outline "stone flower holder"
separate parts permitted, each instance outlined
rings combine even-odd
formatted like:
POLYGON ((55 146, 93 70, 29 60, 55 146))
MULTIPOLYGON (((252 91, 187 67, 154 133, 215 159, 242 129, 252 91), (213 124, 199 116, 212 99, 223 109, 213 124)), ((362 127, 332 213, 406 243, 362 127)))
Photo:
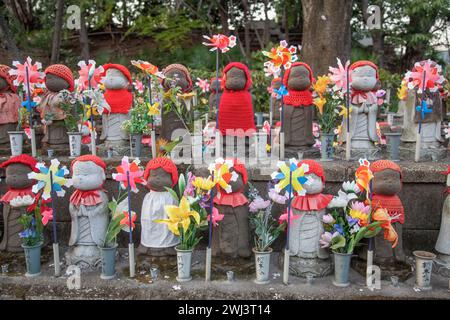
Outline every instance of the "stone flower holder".
POLYGON ((422 290, 432 290, 431 283, 431 278, 433 262, 436 257, 436 255, 432 253, 424 251, 414 251, 413 254, 415 256, 416 264, 416 279, 415 286, 422 290))
POLYGON ((177 247, 175 249, 177 253, 177 261, 178 275, 176 278, 178 282, 187 282, 192 280, 191 271, 191 265, 193 249, 189 250, 182 250, 177 247))
POLYGON ((42 241, 34 246, 30 246, 22 245, 24 249, 25 254, 26 266, 27 271, 25 275, 27 277, 35 277, 40 275, 41 273, 41 248, 43 244, 42 241))
POLYGON ((67 134, 69 138, 70 158, 75 158, 81 155, 81 147, 82 133, 80 132, 67 132, 67 134))
POLYGON ((262 252, 257 251, 256 248, 252 249, 255 255, 256 278, 254 282, 258 284, 267 284, 270 282, 269 277, 270 261, 270 257, 272 252, 272 248, 269 248, 268 251, 262 252))
POLYGON ((23 136, 24 132, 22 131, 9 131, 8 134, 9 134, 11 150, 11 155, 13 156, 17 156, 22 154, 23 146, 23 136))

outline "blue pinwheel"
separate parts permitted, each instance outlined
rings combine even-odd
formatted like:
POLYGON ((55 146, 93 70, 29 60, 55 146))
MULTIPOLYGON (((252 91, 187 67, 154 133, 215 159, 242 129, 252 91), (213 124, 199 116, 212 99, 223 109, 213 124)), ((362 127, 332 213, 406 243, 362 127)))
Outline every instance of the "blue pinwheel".
POLYGON ((276 95, 277 100, 279 100, 281 99, 285 96, 289 95, 288 91, 286 87, 287 86, 281 85, 279 89, 273 89, 273 92, 277 94, 276 95))

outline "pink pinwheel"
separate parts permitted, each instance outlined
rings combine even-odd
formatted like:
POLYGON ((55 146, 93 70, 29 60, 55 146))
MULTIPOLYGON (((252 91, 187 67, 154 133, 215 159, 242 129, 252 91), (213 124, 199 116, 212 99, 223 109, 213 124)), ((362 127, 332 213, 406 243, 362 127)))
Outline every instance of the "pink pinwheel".
POLYGON ((351 61, 347 61, 345 64, 345 68, 342 64, 341 60, 337 57, 338 66, 337 68, 329 66, 329 70, 331 73, 330 72, 329 76, 331 80, 334 84, 333 90, 335 91, 339 91, 339 90, 344 93, 348 92, 347 91, 347 71, 349 67, 351 61))
POLYGON ((209 51, 221 50, 222 54, 228 51, 236 45, 236 38, 237 37, 233 36, 228 37, 222 34, 218 34, 211 37, 205 35, 202 37, 206 39, 210 42, 203 42, 202 44, 206 46, 210 46, 212 47, 209 51))
POLYGON ((42 86, 43 80, 45 76, 44 72, 41 72, 42 65, 39 61, 32 64, 32 59, 28 56, 26 60, 22 65, 19 61, 13 61, 13 66, 17 69, 10 69, 9 74, 16 77, 13 83, 17 87, 22 83, 26 88, 29 84, 31 92, 32 90, 33 92, 34 86, 42 86), (28 69, 28 78, 27 73, 26 69, 28 69))
POLYGON ((129 173, 130 189, 136 193, 138 192, 137 183, 144 185, 146 185, 146 181, 142 178, 144 173, 141 169, 139 165, 140 162, 138 158, 134 160, 130 164, 127 156, 124 156, 120 166, 116 167, 117 173, 112 173, 112 178, 120 183, 120 184, 123 189, 127 189, 128 185, 127 172, 129 173))
POLYGON ((138 93, 142 94, 145 90, 143 83, 139 80, 136 80, 134 84, 134 88, 138 91, 138 93))
POLYGON ((87 65, 85 61, 81 61, 77 64, 80 68, 79 73, 79 78, 76 80, 78 89, 79 91, 83 91, 89 88, 89 78, 90 80, 90 88, 96 88, 101 83, 102 77, 104 70, 102 66, 96 68, 96 62, 93 60, 89 60, 87 65))
POLYGON ((202 80, 204 79, 197 78, 197 80, 196 85, 201 89, 203 93, 209 92, 210 88, 210 85, 207 79, 202 80))
POLYGON ((41 212, 42 218, 42 223, 44 226, 48 224, 48 222, 52 220, 53 218, 53 210, 51 208, 45 207, 43 211, 41 212))
MULTIPOLYGON (((224 216, 224 214, 220 214, 217 208, 214 207, 213 209, 212 216, 212 222, 214 226, 217 226, 219 224, 216 222, 223 220, 224 216)), ((207 216, 207 220, 209 223, 210 219, 210 215, 207 216)))
POLYGON ((412 70, 407 72, 405 75, 405 78, 408 82, 408 88, 411 89, 418 88, 417 93, 422 93, 424 71, 425 73, 425 89, 429 89, 431 92, 435 92, 439 89, 439 85, 443 83, 445 79, 442 75, 442 67, 432 60, 428 59, 420 62, 416 62, 412 70))

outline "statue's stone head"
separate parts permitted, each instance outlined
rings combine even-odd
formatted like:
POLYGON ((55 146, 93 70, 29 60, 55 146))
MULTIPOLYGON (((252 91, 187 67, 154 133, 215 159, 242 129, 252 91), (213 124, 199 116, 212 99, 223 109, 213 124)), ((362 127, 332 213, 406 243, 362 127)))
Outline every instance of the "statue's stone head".
POLYGON ((188 70, 184 65, 178 64, 171 64, 164 69, 163 73, 165 77, 163 83, 163 87, 167 90, 173 87, 180 87, 182 92, 189 92, 192 88, 192 80, 190 74, 188 70))
POLYGON ((252 82, 250 73, 246 65, 238 62, 232 62, 227 65, 224 69, 224 77, 225 81, 224 85, 227 90, 232 90, 236 91, 247 90, 250 88, 252 82))
POLYGON ((132 81, 130 72, 125 66, 118 64, 104 64, 105 76, 103 79, 103 84, 107 90, 113 90, 128 89, 131 85, 132 81))
POLYGON ((304 164, 308 166, 308 171, 305 172, 305 177, 308 178, 308 183, 305 183, 303 186, 308 194, 318 194, 322 192, 324 188, 325 183, 325 179, 323 167, 317 162, 313 160, 306 159, 299 162, 299 166, 300 165, 304 164))
POLYGON ((292 90, 301 91, 309 89, 311 85, 313 77, 311 68, 307 64, 298 62, 294 63, 287 73, 287 84, 285 84, 288 89, 292 90))
POLYGON ((357 61, 350 66, 350 71, 351 87, 356 90, 369 91, 376 90, 379 78, 378 75, 378 69, 376 65, 369 61, 357 61))
POLYGON ((74 90, 74 82, 73 75, 71 71, 67 66, 59 64, 55 64, 50 66, 46 68, 45 73, 45 84, 47 89, 52 92, 59 92, 63 90, 67 90, 72 91, 74 90))
POLYGON ((373 178, 372 183, 373 193, 383 195, 393 195, 397 194, 401 191, 402 185, 402 181, 401 170, 399 166, 395 163, 391 161, 387 160, 380 160, 372 163, 370 168, 373 173, 373 178))
POLYGON ((36 182, 33 180, 28 178, 28 173, 33 171, 37 171, 36 167, 37 161, 36 159, 26 154, 22 154, 11 158, 0 165, 0 168, 4 168, 6 177, 5 180, 6 184, 11 188, 18 189, 23 189, 31 186, 36 182))
POLYGON ((160 157, 151 160, 147 165, 144 174, 144 178, 147 182, 147 186, 150 190, 160 192, 166 191, 165 187, 169 188, 173 188, 176 184, 178 180, 178 173, 177 168, 173 161, 168 158, 164 157, 160 157))
POLYGON ((71 165, 72 173, 72 179, 74 188, 76 189, 85 191, 101 189, 105 182, 106 178, 105 170, 106 168, 106 164, 99 157, 91 155, 83 155, 73 160, 71 165))

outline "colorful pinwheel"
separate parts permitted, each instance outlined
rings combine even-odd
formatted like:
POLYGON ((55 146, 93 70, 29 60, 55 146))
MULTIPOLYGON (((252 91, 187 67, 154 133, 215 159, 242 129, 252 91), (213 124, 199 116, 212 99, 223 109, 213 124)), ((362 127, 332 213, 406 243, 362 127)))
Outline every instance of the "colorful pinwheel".
POLYGON ((350 61, 347 61, 343 67, 341 60, 337 58, 338 67, 337 68, 333 67, 329 67, 330 74, 328 75, 331 80, 334 84, 333 90, 336 91, 341 91, 342 93, 346 93, 348 85, 347 84, 348 81, 347 76, 350 63, 350 61))
POLYGON ((196 86, 198 86, 202 91, 202 93, 206 93, 210 91, 210 85, 207 79, 203 79, 197 78, 196 86))
POLYGON ((131 60, 131 64, 136 67, 142 71, 146 74, 150 76, 156 76, 162 79, 164 76, 162 72, 158 69, 158 67, 146 61, 138 60, 131 60))
POLYGON ((306 195, 306 191, 302 185, 309 183, 308 178, 304 176, 309 170, 309 166, 303 163, 298 167, 298 161, 293 158, 289 160, 289 167, 284 161, 280 161, 276 164, 279 170, 272 173, 271 177, 275 180, 280 180, 275 186, 275 191, 279 193, 285 189, 287 195, 292 195, 295 191, 298 195, 302 196, 306 195))
POLYGON ((76 81, 78 91, 82 92, 87 89, 96 88, 99 86, 102 80, 102 76, 104 72, 103 66, 96 68, 96 62, 93 60, 89 60, 87 65, 85 61, 81 61, 77 64, 80 68, 79 73, 79 77, 76 81))
POLYGON ((373 173, 370 169, 370 162, 366 159, 359 159, 359 163, 360 165, 357 169, 355 174, 356 182, 357 185, 360 190, 365 190, 369 195, 370 191, 370 183, 373 177, 373 173))
POLYGON ((65 176, 69 174, 69 170, 64 166, 59 169, 60 162, 56 159, 52 159, 50 167, 48 169, 45 165, 45 163, 40 163, 36 164, 36 167, 39 171, 39 173, 31 172, 28 174, 28 178, 36 180, 37 182, 32 188, 33 193, 37 193, 43 188, 42 198, 45 200, 49 199, 53 196, 51 195, 52 187, 56 194, 56 195, 60 197, 64 197, 66 191, 61 187, 70 187, 72 183, 71 179, 66 179, 65 176), (50 183, 52 179, 53 184, 50 183))
POLYGON ((146 185, 146 181, 142 178, 144 173, 140 166, 139 167, 140 161, 139 159, 135 159, 129 164, 129 159, 126 155, 122 159, 120 166, 116 167, 117 173, 112 173, 112 178, 117 181, 120 182, 120 186, 124 189, 128 189, 128 185, 127 172, 129 176, 129 185, 132 192, 138 193, 137 183, 138 184, 146 185))
POLYGON ((39 61, 32 64, 32 58, 28 57, 22 65, 19 61, 13 61, 13 66, 17 69, 10 69, 9 74, 16 77, 13 83, 17 87, 22 83, 27 89, 28 85, 32 93, 34 88, 43 86, 43 80, 45 77, 45 73, 40 71, 42 69, 42 65, 39 61))
POLYGON ((442 74, 442 67, 435 62, 429 59, 424 61, 416 62, 412 70, 407 72, 405 75, 405 78, 408 82, 408 88, 411 89, 417 88, 417 93, 422 93, 423 88, 430 90, 430 92, 436 92, 439 88, 439 87, 445 80, 442 74))
POLYGON ((202 43, 203 45, 213 47, 209 50, 212 51, 219 50, 223 53, 224 53, 228 51, 236 45, 236 37, 232 35, 232 36, 229 37, 222 34, 218 34, 211 37, 205 35, 202 37, 206 39, 210 42, 204 42, 202 43))
POLYGON ((273 77, 274 79, 280 77, 281 72, 281 68, 276 66, 270 61, 266 61, 264 64, 264 68, 265 76, 269 77, 273 77))
POLYGON ((290 69, 292 63, 298 60, 297 51, 297 47, 293 46, 288 47, 287 41, 281 40, 279 46, 272 48, 269 52, 263 51, 262 53, 270 59, 269 63, 270 62, 274 68, 281 68, 282 65, 285 70, 290 69))
POLYGON ((283 98, 285 96, 289 95, 289 93, 286 87, 287 86, 282 85, 277 89, 273 88, 273 94, 275 94, 277 99, 279 100, 283 98))
POLYGON ((235 171, 231 172, 229 171, 233 166, 233 160, 225 160, 222 158, 218 158, 220 159, 216 159, 215 163, 210 165, 209 170, 212 174, 214 178, 214 183, 222 188, 227 193, 231 193, 232 191, 231 185, 229 185, 229 181, 236 181, 239 175, 235 171))

